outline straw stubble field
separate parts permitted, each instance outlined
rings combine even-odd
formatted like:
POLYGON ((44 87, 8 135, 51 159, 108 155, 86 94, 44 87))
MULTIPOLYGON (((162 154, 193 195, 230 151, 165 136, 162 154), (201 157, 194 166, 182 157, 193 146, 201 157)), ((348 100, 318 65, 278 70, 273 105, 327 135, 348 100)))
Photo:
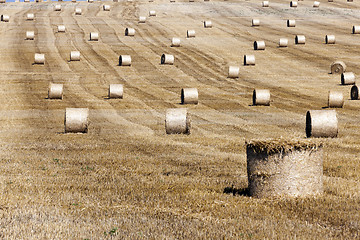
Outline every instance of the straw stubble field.
POLYGON ((360 131, 358 118, 360 101, 350 101, 350 86, 340 86, 340 75, 329 75, 331 62, 339 58, 346 63, 349 71, 360 74, 358 67, 360 48, 359 35, 351 35, 351 26, 359 23, 360 3, 341 0, 330 3, 322 1, 319 9, 313 9, 311 1, 300 2, 295 9, 289 9, 289 1, 270 1, 270 8, 261 8, 261 1, 168 2, 156 0, 152 3, 134 0, 133 2, 105 2, 111 6, 111 11, 102 11, 102 2, 62 2, 62 11, 54 11, 55 3, 8 3, 0 5, 0 13, 10 15, 9 23, 0 22, 0 81, 0 119, 0 174, 0 238, 7 239, 143 239, 243 238, 312 239, 359 238, 360 226, 360 131), (305 138, 305 115, 307 110, 325 108, 329 89, 342 92, 346 98, 344 108, 337 110, 340 131, 338 138, 324 140, 324 195, 315 198, 275 199, 255 199, 246 195, 247 183, 245 141, 257 138, 305 138), (180 108, 180 90, 191 87, 199 90, 199 104, 186 106, 192 119, 191 135, 166 135, 164 125, 166 108, 180 108), (88 134, 64 134, 64 115, 66 107, 90 108, 90 124, 88 134), (271 90, 271 106, 252 106, 252 92, 254 88, 271 90), (47 89, 50 82, 64 84, 64 100, 47 100, 47 89), (108 84, 124 84, 124 99, 107 99, 108 84), (227 79, 228 65, 240 65, 240 79, 227 79), (160 65, 160 57, 164 53, 175 55, 175 65, 160 65), (242 66, 244 54, 255 54, 256 66, 242 66), (132 59, 131 67, 118 66, 119 55, 130 55, 132 59), (33 65, 35 53, 45 53, 45 65, 33 65), (266 41, 266 51, 253 51, 253 41, 266 41), (294 38, 298 33, 306 36, 306 45, 294 45, 294 38), (158 16, 147 18, 146 23, 138 24, 139 16, 147 16, 150 10, 155 10, 158 16), (70 51, 81 51, 81 61, 70 62, 70 51), (325 37, 328 33, 336 36, 336 45, 325 45, 325 37), (278 40, 284 37, 289 39, 289 48, 277 48, 278 40), (172 37, 180 37, 182 46, 178 48, 170 48, 172 37), (135 37, 124 37, 124 31, 127 27, 136 29, 135 37), (89 32, 99 32, 99 42, 89 41, 89 32), (296 19, 296 28, 286 28, 286 19, 296 19), (25 31, 35 31, 35 40, 25 40, 25 31), (196 38, 186 39, 186 30, 196 30, 196 38), (251 18, 261 19, 260 27, 251 27, 251 18), (211 20, 214 28, 203 28, 204 20, 211 20), (57 25, 66 25, 66 33, 57 33, 57 25), (35 21, 26 21, 27 12, 35 14, 35 21), (82 8, 82 15, 75 15, 75 7, 82 8))

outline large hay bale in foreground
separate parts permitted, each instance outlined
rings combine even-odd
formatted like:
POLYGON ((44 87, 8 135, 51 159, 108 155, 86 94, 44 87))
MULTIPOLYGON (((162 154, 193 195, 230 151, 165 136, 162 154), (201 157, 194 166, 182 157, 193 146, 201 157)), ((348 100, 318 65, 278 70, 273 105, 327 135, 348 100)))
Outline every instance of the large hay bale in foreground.
POLYGON ((88 131, 88 127, 89 123, 88 121, 89 109, 87 108, 66 108, 65 115, 65 119, 64 123, 65 127, 65 133, 87 133, 88 131))
POLYGON ((323 193, 323 156, 322 145, 311 142, 307 140, 296 141, 274 140, 266 141, 252 141, 246 144, 248 184, 250 196, 259 198, 276 197, 306 197, 319 195, 323 193))
POLYGON ((48 98, 51 99, 63 99, 63 84, 57 84, 51 83, 49 84, 48 93, 48 98))
POLYGON ((198 92, 197 88, 185 88, 181 89, 181 104, 198 104, 198 92))
POLYGON ((331 108, 342 108, 344 103, 344 98, 342 92, 336 91, 329 91, 328 98, 328 107, 331 108))
POLYGON ((331 64, 330 69, 332 74, 341 74, 345 72, 346 72, 346 64, 342 61, 336 61, 332 63, 331 64))
POLYGON ((191 122, 189 115, 188 117, 187 109, 181 108, 176 108, 172 109, 167 109, 166 113, 165 124, 166 133, 169 134, 190 134, 191 122))
POLYGON ((306 135, 308 138, 311 137, 333 137, 331 138, 337 137, 338 133, 338 122, 336 112, 335 110, 309 110, 306 114, 306 135))
POLYGON ((354 85, 356 83, 355 74, 352 72, 346 72, 341 74, 341 84, 344 85, 354 85))

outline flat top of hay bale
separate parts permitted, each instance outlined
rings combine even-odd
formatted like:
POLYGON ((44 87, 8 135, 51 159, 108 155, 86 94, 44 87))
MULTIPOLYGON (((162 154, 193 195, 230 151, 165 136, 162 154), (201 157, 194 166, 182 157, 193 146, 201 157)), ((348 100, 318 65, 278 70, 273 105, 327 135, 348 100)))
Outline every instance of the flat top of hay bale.
POLYGON ((311 139, 291 139, 277 138, 279 139, 274 139, 254 140, 246 141, 245 143, 248 149, 250 148, 257 152, 275 153, 284 152, 290 152, 294 150, 315 150, 323 146, 323 143, 319 140, 311 139))

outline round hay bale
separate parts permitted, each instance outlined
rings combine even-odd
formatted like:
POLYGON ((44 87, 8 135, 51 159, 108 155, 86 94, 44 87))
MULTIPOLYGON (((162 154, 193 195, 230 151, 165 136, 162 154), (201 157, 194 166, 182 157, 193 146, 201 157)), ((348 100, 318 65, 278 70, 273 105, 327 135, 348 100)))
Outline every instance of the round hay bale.
POLYGON ((90 32, 90 41, 98 41, 99 40, 99 36, 98 32, 90 32))
POLYGON ((352 72, 346 72, 341 74, 341 84, 344 85, 354 85, 356 80, 355 79, 355 74, 352 72))
POLYGON ((342 61, 336 61, 332 63, 331 64, 330 69, 331 67, 331 73, 334 74, 341 74, 345 72, 346 70, 346 64, 342 61))
POLYGON ((320 2, 316 1, 314 1, 313 6, 314 8, 318 8, 320 4, 320 2))
POLYGON ((176 37, 172 38, 171 48, 172 47, 180 47, 181 46, 181 42, 180 38, 174 38, 176 37))
POLYGON ((352 33, 355 34, 360 34, 360 26, 353 26, 352 29, 352 33))
POLYGON ((45 62, 45 55, 43 54, 35 53, 34 58, 34 63, 37 64, 44 64, 45 62))
POLYGON ((103 11, 110 11, 110 5, 103 5, 103 11))
POLYGON ((131 56, 129 55, 120 55, 119 58, 119 66, 131 66, 131 56))
POLYGON ((76 0, 70 0, 74 3, 76 3, 76 0))
POLYGON ((296 20, 287 20, 287 27, 295 27, 296 25, 296 20))
POLYGON ((181 104, 198 104, 198 92, 197 88, 185 88, 181 89, 181 104))
POLYGON ((88 0, 88 3, 93 3, 93 0, 88 0))
POLYGON ((244 65, 255 65, 255 56, 253 55, 244 55, 244 65))
POLYGON ((161 64, 165 64, 172 65, 174 64, 174 56, 169 54, 162 54, 161 59, 161 64))
POLYGON ((328 107, 331 108, 342 108, 344 103, 344 98, 342 92, 336 91, 329 91, 328 100, 328 107))
POLYGON ((58 28, 58 32, 65 32, 66 29, 64 25, 59 25, 58 28))
POLYGON ((30 21, 34 20, 34 14, 32 13, 28 13, 27 16, 27 20, 30 21))
POLYGON ((71 51, 70 56, 70 61, 80 61, 80 51, 71 51))
POLYGON ((174 0, 170 0, 170 3, 174 3, 176 1, 174 0))
POLYGON ((338 122, 335 110, 309 110, 306 114, 306 135, 308 138, 311 137, 333 137, 331 138, 337 137, 338 133, 338 122))
POLYGON ((149 13, 149 17, 156 16, 156 11, 154 10, 150 10, 149 13))
POLYGON ((304 35, 296 35, 295 40, 295 44, 305 44, 306 39, 304 35))
POLYGON ((333 2, 333 0, 328 0, 328 2, 333 2))
POLYGON ((125 31, 125 36, 134 36, 135 34, 135 29, 133 28, 126 28, 125 31))
POLYGON ((262 3, 262 7, 269 7, 269 1, 263 1, 262 3))
POLYGON ((61 11, 61 6, 62 5, 58 4, 56 6, 55 4, 54 10, 57 11, 61 11))
POLYGON ((51 83, 49 84, 48 93, 48 98, 51 99, 63 99, 63 84, 57 84, 51 83))
POLYGON ((335 44, 336 40, 335 42, 335 36, 333 35, 326 35, 325 39, 325 43, 328 44, 335 44))
POLYGON ((347 2, 353 2, 353 0, 347 0, 347 2))
POLYGON ((1 15, 1 21, 5 22, 9 22, 10 17, 8 16, 10 15, 1 15))
POLYGON ((174 109, 167 109, 166 114, 165 121, 165 125, 166 133, 169 134, 190 134, 191 122, 189 115, 188 117, 187 109, 181 108, 176 108, 174 109))
POLYGON ((212 28, 212 21, 208 20, 206 21, 204 21, 204 28, 212 28))
POLYGON ((290 7, 296 8, 298 4, 297 1, 290 1, 290 7))
POLYGON ((88 127, 89 123, 88 121, 89 109, 87 108, 66 108, 65 115, 65 119, 64 123, 65 127, 65 133, 87 133, 88 131, 88 127))
POLYGON ((228 78, 237 78, 239 77, 239 73, 240 69, 238 66, 229 66, 228 71, 228 78))
POLYGON ((323 193, 323 154, 322 145, 305 140, 298 141, 294 140, 281 140, 253 141, 246 143, 247 165, 248 183, 249 195, 256 198, 287 197, 306 197, 319 195, 323 193))
POLYGON ((258 105, 266 106, 270 106, 270 90, 264 89, 254 89, 253 92, 253 106, 260 106, 258 105))
POLYGON ((351 89, 350 94, 351 100, 359 100, 359 90, 357 86, 355 85, 353 85, 351 89))
POLYGON ((191 38, 195 37, 195 30, 187 30, 187 38, 191 38))
POLYGON ((286 38, 280 38, 279 43, 279 47, 287 47, 288 45, 288 39, 286 38))
POLYGON ((254 27, 260 26, 260 20, 258 19, 252 19, 251 26, 254 27))
POLYGON ((82 13, 82 9, 80 8, 76 8, 75 11, 75 15, 81 15, 82 13))
POLYGON ((26 34, 26 40, 34 40, 34 35, 35 35, 34 31, 27 31, 26 34))
POLYGON ((254 41, 254 50, 265 50, 265 42, 263 41, 254 41))
POLYGON ((145 23, 146 21, 146 17, 144 16, 140 16, 139 19, 139 23, 145 23))
POLYGON ((110 83, 109 88, 108 94, 109 98, 118 98, 122 99, 123 97, 123 85, 121 84, 111 84, 110 83))

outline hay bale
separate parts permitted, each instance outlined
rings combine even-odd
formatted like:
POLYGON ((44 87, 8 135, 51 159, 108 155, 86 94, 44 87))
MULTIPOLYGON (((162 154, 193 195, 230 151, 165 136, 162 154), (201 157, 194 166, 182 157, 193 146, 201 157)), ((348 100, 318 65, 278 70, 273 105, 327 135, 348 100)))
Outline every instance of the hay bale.
POLYGON ((123 85, 121 84, 111 84, 109 85, 108 96, 110 98, 118 98, 122 99, 123 97, 123 85))
POLYGON ((174 56, 169 54, 162 54, 161 59, 161 64, 165 64, 172 65, 174 64, 174 56))
POLYGON ((34 40, 34 35, 35 35, 34 31, 27 31, 26 34, 26 40, 34 40))
POLYGON ((344 98, 342 92, 336 91, 329 91, 328 98, 328 107, 331 108, 342 108, 344 103, 344 98))
POLYGON ((253 43, 254 47, 254 50, 265 50, 265 42, 263 41, 254 41, 254 45, 253 43))
POLYGON ((125 36, 134 36, 135 34, 135 29, 133 28, 126 28, 125 31, 125 36))
POLYGON ((285 140, 282 139, 278 140, 256 141, 246 142, 248 186, 250 196, 258 198, 279 197, 302 197, 315 196, 323 193, 323 154, 322 145, 311 142, 308 140, 285 140))
POLYGON ((71 0, 71 2, 76 3, 76 0, 71 0))
POLYGON ((154 10, 150 10, 149 13, 149 17, 156 16, 156 11, 154 10))
POLYGON ((279 43, 279 47, 287 47, 288 45, 288 39, 286 38, 280 38, 279 43))
POLYGON ((174 109, 167 109, 166 114, 165 121, 165 125, 166 133, 169 134, 190 134, 191 122, 189 115, 188 117, 187 109, 181 108, 176 108, 174 109))
POLYGON ((253 55, 244 55, 244 65, 255 65, 255 56, 253 55))
POLYGON ((204 21, 204 28, 212 28, 212 21, 208 20, 206 21, 204 21))
POLYGON ((318 8, 320 4, 320 2, 316 1, 314 1, 313 6, 314 8, 318 8))
POLYGON ((34 14, 32 13, 28 13, 27 16, 27 20, 30 21, 34 20, 34 14))
POLYGON ((263 1, 262 3, 262 7, 269 7, 269 1, 263 1))
POLYGON ((62 5, 58 4, 56 6, 55 4, 54 10, 57 11, 61 11, 61 6, 62 5))
POLYGON ((333 2, 333 0, 328 0, 328 2, 333 2))
POLYGON ((355 79, 355 74, 352 72, 346 72, 341 74, 341 84, 344 85, 354 85, 356 80, 355 79))
POLYGON ((353 26, 352 29, 352 33, 355 34, 360 34, 360 26, 353 26))
POLYGON ((264 89, 254 89, 253 92, 253 106, 260 106, 258 105, 266 106, 270 106, 270 90, 264 89))
POLYGON ((330 69, 331 67, 331 73, 334 74, 341 74, 345 72, 346 72, 346 64, 342 61, 338 61, 338 60, 332 63, 331 64, 330 69))
POLYGON ((290 1, 290 7, 296 8, 298 4, 297 1, 290 1))
POLYGON ((194 38, 195 36, 195 30, 187 30, 187 38, 194 38))
POLYGON ((35 53, 34 58, 34 63, 37 64, 44 64, 45 62, 45 56, 46 55, 42 54, 35 53))
POLYGON ((144 16, 140 16, 139 19, 139 23, 145 23, 146 21, 146 17, 144 16))
POLYGON ((88 131, 88 127, 89 123, 88 121, 89 109, 87 108, 66 108, 65 115, 65 119, 64 123, 65 127, 65 133, 87 133, 88 131))
POLYGON ((66 29, 64 25, 59 25, 58 28, 58 32, 65 32, 66 29))
POLYGON ((103 11, 110 11, 110 5, 103 5, 103 11))
POLYGON ((81 15, 82 13, 82 9, 80 8, 76 8, 75 11, 75 15, 81 15))
POLYGON ((120 55, 119 58, 119 66, 131 66, 131 56, 129 55, 120 55))
POLYGON ((181 89, 181 104, 198 104, 198 92, 197 88, 185 88, 181 89))
POLYGON ((228 71, 228 78, 237 78, 239 77, 239 73, 240 69, 238 66, 229 66, 228 71))
POLYGON ((347 2, 353 2, 353 0, 347 0, 347 2))
POLYGON ((10 15, 1 15, 1 21, 5 22, 9 22, 10 17, 8 16, 10 15))
POLYGON ((49 84, 48 93, 48 98, 51 99, 63 99, 63 84, 57 84, 51 83, 49 84))
POLYGON ((80 61, 80 51, 71 51, 70 56, 70 61, 80 61))
POLYGON ((287 20, 287 27, 295 27, 296 25, 296 20, 287 20))
POLYGON ((98 32, 90 32, 90 41, 98 41, 99 40, 99 36, 98 32))
POLYGON ((260 20, 258 19, 252 19, 251 26, 254 27, 260 26, 260 20))
POLYGON ((304 35, 296 35, 295 40, 295 44, 305 44, 306 39, 304 35))
POLYGON ((172 47, 180 47, 181 46, 181 42, 180 38, 174 38, 176 37, 172 38, 171 48, 172 47))
POLYGON ((357 86, 355 85, 353 85, 351 89, 350 94, 351 100, 359 100, 359 90, 357 86))
POLYGON ((93 3, 93 0, 88 0, 88 3, 93 3))
POLYGON ((335 36, 333 35, 326 35, 325 39, 325 43, 328 44, 335 44, 336 40, 335 42, 335 36))
POLYGON ((306 135, 308 138, 311 137, 333 137, 331 138, 337 137, 338 133, 338 122, 335 110, 309 110, 306 114, 306 135))

